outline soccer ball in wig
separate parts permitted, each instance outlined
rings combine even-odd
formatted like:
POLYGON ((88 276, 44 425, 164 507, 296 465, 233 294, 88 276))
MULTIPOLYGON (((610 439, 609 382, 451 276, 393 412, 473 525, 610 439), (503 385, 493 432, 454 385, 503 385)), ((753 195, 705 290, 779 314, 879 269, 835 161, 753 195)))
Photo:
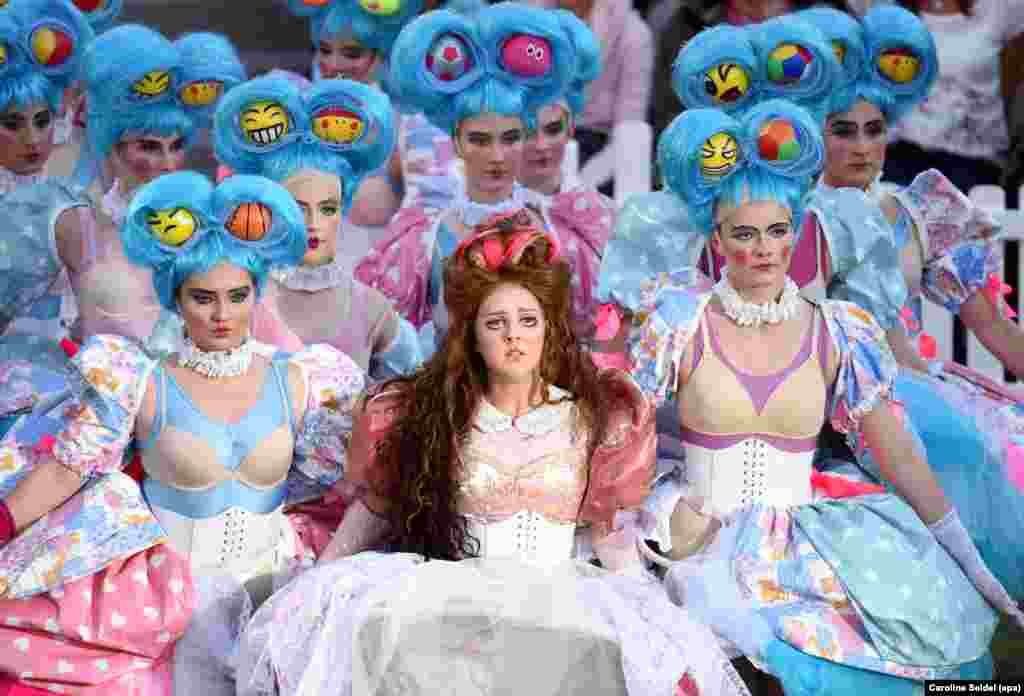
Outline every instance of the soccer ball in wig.
POLYGON ((701 32, 682 48, 673 64, 673 89, 686 108, 716 108, 735 115, 769 99, 785 99, 815 112, 823 109, 823 104, 843 73, 831 45, 816 27, 791 15, 744 27, 722 25, 701 32))
POLYGON ((191 113, 199 120, 199 127, 208 128, 212 126, 213 114, 222 95, 235 86, 245 81, 247 77, 245 68, 233 44, 225 37, 218 34, 200 32, 183 35, 173 43, 180 55, 180 68, 177 91, 180 103, 192 109, 191 113))
POLYGON ((488 113, 520 118, 529 129, 535 126, 537 110, 562 96, 572 87, 578 69, 577 50, 564 18, 555 12, 511 2, 504 2, 486 7, 470 18, 445 10, 429 12, 413 20, 400 34, 394 45, 389 66, 389 87, 403 107, 422 111, 431 123, 443 131, 452 134, 463 120, 488 113))
POLYGON ((224 164, 239 173, 257 174, 279 182, 302 170, 314 170, 336 175, 341 183, 344 210, 348 209, 358 185, 367 174, 381 167, 390 155, 395 143, 395 127, 390 99, 382 92, 369 86, 342 79, 320 81, 305 91, 288 79, 268 76, 252 80, 235 88, 223 99, 214 117, 213 142, 216 156, 224 164))
POLYGON ((23 108, 44 102, 53 111, 59 110, 65 89, 73 82, 86 46, 93 38, 93 31, 85 16, 67 0, 12 0, 0 10, 0 112, 12 107, 23 108))
POLYGON ((100 33, 110 29, 119 17, 123 9, 123 0, 70 0, 85 16, 96 33, 100 33))
POLYGON ((817 26, 832 44, 837 55, 841 57, 843 78, 829 94, 825 106, 825 116, 850 111, 859 99, 874 104, 883 114, 891 126, 926 98, 938 76, 938 59, 934 40, 926 25, 914 14, 896 5, 880 5, 873 8, 860 20, 837 10, 817 8, 797 13, 800 18, 817 26))
MULTIPOLYGON (((351 38, 362 46, 377 52, 386 61, 392 45, 403 27, 422 11, 425 0, 288 0, 288 5, 293 14, 309 19, 312 41, 315 48, 321 40, 351 38)), ((314 78, 320 79, 318 64, 314 61, 314 78)))
POLYGON ((696 227, 707 236, 715 229, 715 212, 718 206, 736 207, 750 202, 773 201, 791 211, 794 222, 802 219, 802 200, 824 160, 824 145, 820 126, 807 110, 788 101, 776 99, 763 102, 737 118, 720 110, 699 108, 685 111, 672 122, 659 139, 656 155, 668 190, 684 202, 696 227))
POLYGON ((140 188, 133 198, 121 227, 121 235, 126 256, 132 262, 152 269, 154 287, 163 308, 177 312, 176 292, 189 276, 207 271, 224 262, 249 270, 258 294, 262 291, 267 273, 271 268, 297 265, 306 251, 304 214, 286 189, 264 177, 236 175, 217 186, 200 174, 187 171, 169 174, 158 178, 140 188))

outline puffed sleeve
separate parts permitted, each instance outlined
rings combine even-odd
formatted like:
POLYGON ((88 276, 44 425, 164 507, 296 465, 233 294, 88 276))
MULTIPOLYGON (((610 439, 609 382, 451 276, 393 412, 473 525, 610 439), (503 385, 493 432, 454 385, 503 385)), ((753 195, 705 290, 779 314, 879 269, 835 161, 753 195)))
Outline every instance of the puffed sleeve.
POLYGON ((289 504, 320 496, 340 480, 347 471, 347 450, 353 429, 353 414, 366 383, 364 373, 347 355, 325 344, 315 344, 288 358, 289 364, 298 367, 301 374, 305 402, 297 416, 299 418, 292 475, 289 480, 289 504))
POLYGON ((999 230, 998 225, 988 212, 977 206, 942 173, 933 169, 919 174, 909 186, 893 194, 898 203, 897 224, 915 229, 923 247, 924 269, 922 277, 922 291, 927 298, 957 314, 962 304, 987 283, 990 275, 1002 273, 1002 243, 992 238, 999 230))
POLYGON ((827 293, 829 298, 854 303, 875 317, 880 325, 887 330, 899 325, 900 313, 908 298, 908 288, 900 263, 900 254, 893 229, 876 201, 860 190, 849 188, 835 189, 818 187, 809 195, 805 210, 823 234, 828 246, 831 272, 827 293))
POLYGON ((379 291, 394 303, 396 310, 418 330, 431 320, 431 304, 429 296, 432 256, 436 229, 436 215, 430 216, 424 208, 402 208, 387 227, 387 236, 373 247, 367 256, 356 265, 354 273, 357 280, 379 291))
POLYGON ((68 373, 68 398, 59 407, 58 428, 54 436, 52 454, 59 463, 86 478, 122 470, 125 464, 123 453, 134 436, 135 422, 151 373, 157 364, 139 344, 125 337, 101 334, 90 338, 71 361, 68 373))
POLYGON ((871 315, 853 303, 838 301, 825 301, 820 303, 837 360, 837 373, 829 409, 830 422, 835 430, 842 433, 857 433, 861 417, 873 410, 880 402, 891 397, 898 367, 883 330, 871 315))
POLYGON ((638 510, 649 496, 656 469, 655 455, 656 445, 655 410, 634 381, 626 373, 614 369, 602 371, 601 378, 605 401, 609 408, 609 420, 603 440, 598 446, 591 460, 588 491, 580 512, 581 519, 592 524, 598 537, 606 535, 613 529, 616 512, 638 510))
POLYGON ((697 272, 694 267, 681 271, 661 274, 641 286, 638 309, 634 314, 627 338, 627 350, 632 366, 631 373, 642 392, 658 406, 674 399, 679 377, 680 361, 697 328, 699 320, 711 296, 710 292, 695 289, 697 272))

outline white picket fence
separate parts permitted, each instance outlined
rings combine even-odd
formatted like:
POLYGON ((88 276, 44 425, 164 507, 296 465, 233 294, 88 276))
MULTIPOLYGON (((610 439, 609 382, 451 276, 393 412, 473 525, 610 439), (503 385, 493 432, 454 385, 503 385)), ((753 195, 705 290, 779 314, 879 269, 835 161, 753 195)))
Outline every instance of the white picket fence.
MULTIPOLYGON (((615 158, 593 159, 580 171, 580 178, 589 184, 598 185, 614 177, 616 202, 621 204, 629 195, 648 192, 651 187, 651 170, 648 159, 642 154, 652 152, 651 144, 652 134, 650 126, 641 122, 620 123, 613 137, 615 158)), ((993 186, 980 186, 970 191, 969 196, 973 201, 991 211, 1004 227, 1004 245, 1019 248, 1024 236, 1024 210, 1006 210, 1004 189, 993 186)), ((954 317, 947 311, 925 299, 923 311, 923 329, 936 339, 938 358, 948 360, 954 359, 954 317)), ((971 333, 968 337, 967 364, 997 382, 1004 382, 1004 371, 998 360, 971 333)), ((1018 255, 1016 273, 1007 273, 1007 269, 1002 269, 1005 282, 1024 284, 1024 256, 1018 255)), ((578 167, 578 154, 573 143, 566 154, 566 167, 570 172, 578 167)), ((1024 308, 1018 295, 1016 310, 1020 314, 1024 308)), ((1024 201, 1024 188, 1020 198, 1024 201)))

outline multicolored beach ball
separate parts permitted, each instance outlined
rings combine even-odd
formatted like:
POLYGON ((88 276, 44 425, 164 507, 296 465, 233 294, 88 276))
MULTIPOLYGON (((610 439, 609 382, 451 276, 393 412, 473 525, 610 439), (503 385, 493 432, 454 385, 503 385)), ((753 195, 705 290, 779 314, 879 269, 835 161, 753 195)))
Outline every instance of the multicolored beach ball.
POLYGON ((793 44, 783 44, 774 49, 769 55, 767 65, 769 79, 775 83, 788 84, 799 81, 803 76, 813 60, 812 54, 804 47, 793 44))
POLYGON ((801 147, 795 129, 790 122, 780 119, 776 119, 768 122, 763 126, 758 137, 758 149, 761 157, 767 161, 789 161, 797 159, 801 153, 801 147))

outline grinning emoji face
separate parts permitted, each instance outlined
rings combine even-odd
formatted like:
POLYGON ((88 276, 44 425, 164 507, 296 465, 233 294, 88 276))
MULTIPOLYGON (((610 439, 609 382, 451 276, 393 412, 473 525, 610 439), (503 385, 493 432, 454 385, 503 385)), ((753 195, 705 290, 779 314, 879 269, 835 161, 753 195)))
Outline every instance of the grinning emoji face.
POLYGON ((248 141, 255 144, 266 145, 275 143, 290 131, 290 121, 287 113, 280 103, 269 101, 252 102, 240 115, 240 125, 248 141))
POLYGON ((882 53, 878 60, 878 66, 881 73, 894 82, 904 84, 913 81, 918 72, 920 61, 913 53, 905 49, 892 49, 882 53))
POLYGON ((195 232, 197 225, 195 218, 189 210, 180 207, 151 212, 147 217, 147 223, 152 233, 161 243, 171 246, 179 246, 185 243, 195 232))
POLYGON ((145 97, 154 97, 163 93, 168 89, 170 82, 170 72, 157 70, 147 73, 140 79, 133 84, 132 89, 138 95, 145 97))
POLYGON ((199 81, 190 83, 180 90, 179 95, 181 102, 188 106, 197 107, 207 106, 213 103, 220 97, 223 90, 223 83, 215 80, 199 81))
POLYGON ((842 42, 838 40, 833 40, 832 45, 833 51, 838 61, 842 65, 844 62, 846 51, 846 46, 842 42))
POLYGON ((749 77, 744 69, 736 63, 722 63, 712 68, 705 73, 704 89, 707 94, 711 96, 716 104, 723 103, 730 104, 737 101, 749 91, 749 77))
POLYGON ((719 178, 729 173, 736 164, 738 156, 738 143, 729 133, 721 132, 710 137, 704 144, 701 151, 701 173, 705 176, 711 178, 719 178))
POLYGON ((323 141, 334 144, 348 144, 358 139, 364 131, 364 124, 357 114, 340 107, 328 107, 317 112, 313 118, 313 130, 315 135, 323 141))

